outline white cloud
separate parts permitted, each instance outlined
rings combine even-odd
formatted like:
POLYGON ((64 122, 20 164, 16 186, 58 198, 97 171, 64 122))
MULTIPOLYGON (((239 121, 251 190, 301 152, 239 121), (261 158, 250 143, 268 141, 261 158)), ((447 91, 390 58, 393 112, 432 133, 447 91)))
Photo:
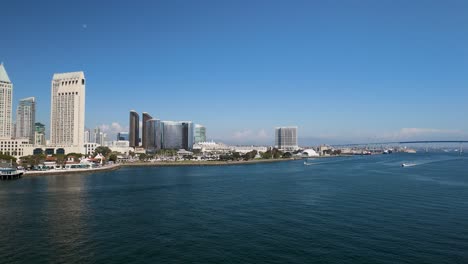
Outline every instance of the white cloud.
POLYGON ((263 144, 270 143, 271 145, 273 139, 271 135, 268 134, 266 129, 253 130, 249 129, 244 129, 242 130, 233 132, 231 136, 228 140, 230 142, 237 144, 263 144))
POLYGON ((253 132, 251 130, 247 129, 240 131, 238 131, 234 132, 232 136, 233 139, 246 139, 252 136, 253 132))
POLYGON ((99 127, 102 132, 107 134, 107 138, 110 139, 114 139, 117 133, 120 132, 128 132, 128 127, 124 126, 117 122, 113 122, 109 125, 110 124, 103 124, 99 125, 99 127))

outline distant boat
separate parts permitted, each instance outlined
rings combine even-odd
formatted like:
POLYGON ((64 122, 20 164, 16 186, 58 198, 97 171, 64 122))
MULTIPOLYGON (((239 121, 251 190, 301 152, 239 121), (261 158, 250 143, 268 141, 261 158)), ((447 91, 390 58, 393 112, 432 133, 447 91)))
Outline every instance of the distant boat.
POLYGON ((311 163, 307 163, 305 160, 304 165, 308 166, 313 164, 311 163))
POLYGON ((402 162, 401 167, 407 167, 414 166, 417 164, 409 163, 403 163, 402 162))

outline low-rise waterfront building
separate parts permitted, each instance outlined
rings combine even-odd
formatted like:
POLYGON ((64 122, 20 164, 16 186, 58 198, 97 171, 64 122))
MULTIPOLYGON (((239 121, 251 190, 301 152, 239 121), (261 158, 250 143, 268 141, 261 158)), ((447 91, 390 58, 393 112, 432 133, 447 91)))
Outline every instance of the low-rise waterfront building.
POLYGON ((213 141, 208 141, 210 142, 200 142, 196 144, 194 144, 193 149, 199 150, 202 152, 226 152, 231 151, 231 147, 228 146, 222 143, 218 143, 213 141))
POLYGON ((254 151, 254 150, 258 152, 266 152, 268 149, 268 147, 264 146, 232 146, 231 145, 230 150, 234 152, 238 152, 243 154, 254 151))
POLYGON ((131 147, 130 146, 130 142, 127 140, 118 140, 116 141, 106 142, 106 145, 111 151, 116 152, 123 154, 128 154, 135 149, 131 147))
POLYGON ((18 158, 23 156, 32 155, 33 153, 34 146, 30 143, 28 138, 24 138, 22 139, 0 139, 0 152, 4 154, 10 155, 15 157, 18 158))
POLYGON ((100 144, 92 142, 88 143, 85 143, 84 145, 85 153, 83 153, 87 156, 91 155, 95 152, 96 148, 100 146, 100 144))

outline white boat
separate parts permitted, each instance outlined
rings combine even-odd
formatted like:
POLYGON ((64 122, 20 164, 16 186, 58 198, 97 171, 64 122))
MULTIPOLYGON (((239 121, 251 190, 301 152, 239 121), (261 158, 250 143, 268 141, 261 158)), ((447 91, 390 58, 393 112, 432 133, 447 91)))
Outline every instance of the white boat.
POLYGON ((401 167, 408 167, 413 166, 416 164, 410 163, 403 163, 402 162, 401 167))

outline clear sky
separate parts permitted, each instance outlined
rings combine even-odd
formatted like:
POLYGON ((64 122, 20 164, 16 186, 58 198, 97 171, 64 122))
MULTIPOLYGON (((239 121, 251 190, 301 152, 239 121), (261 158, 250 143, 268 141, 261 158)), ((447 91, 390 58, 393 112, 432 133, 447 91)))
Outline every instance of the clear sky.
POLYGON ((110 132, 128 128, 128 111, 134 109, 140 113, 145 111, 162 120, 192 120, 207 126, 208 138, 238 143, 272 143, 275 126, 298 125, 301 144, 367 141, 390 139, 468 139, 468 1, 406 1, 375 0, 329 1, 218 1, 86 1, 27 1, 17 0, 1 2, 2 22, 0 44, 0 56, 14 85, 14 105, 21 98, 34 96, 38 99, 37 120, 50 124, 50 84, 53 73, 83 70, 87 78, 86 127, 104 126, 110 132))

